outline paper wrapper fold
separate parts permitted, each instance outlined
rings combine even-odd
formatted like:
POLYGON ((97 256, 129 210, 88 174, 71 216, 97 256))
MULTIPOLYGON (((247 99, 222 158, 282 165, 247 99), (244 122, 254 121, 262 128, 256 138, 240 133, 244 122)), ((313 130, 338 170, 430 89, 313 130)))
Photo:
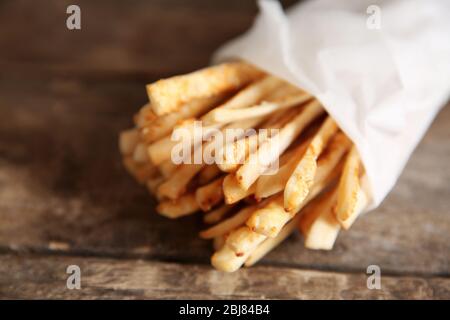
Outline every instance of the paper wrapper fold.
POLYGON ((260 13, 250 31, 221 47, 212 59, 216 62, 236 58, 243 59, 310 92, 320 101, 346 134, 353 140, 361 156, 367 174, 366 189, 371 198, 369 209, 378 206, 395 184, 408 159, 441 107, 446 103, 450 93, 450 0, 391 0, 387 1, 365 0, 320 0, 297 4, 284 13, 278 1, 259 1, 260 13), (374 5, 378 8, 379 29, 373 28, 373 15, 369 7, 374 5))

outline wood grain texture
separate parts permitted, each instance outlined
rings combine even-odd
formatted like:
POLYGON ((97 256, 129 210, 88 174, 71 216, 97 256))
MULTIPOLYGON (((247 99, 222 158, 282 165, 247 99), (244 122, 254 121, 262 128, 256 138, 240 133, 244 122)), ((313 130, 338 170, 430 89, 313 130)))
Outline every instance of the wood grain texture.
POLYGON ((387 299, 450 299, 450 278, 395 277, 381 276, 381 290, 371 290, 367 288, 367 276, 363 274, 348 274, 267 266, 244 269, 232 274, 224 274, 204 266, 143 261, 72 257, 42 256, 24 256, 2 255, 0 259, 0 298, 75 299, 212 299, 387 299), (66 286, 67 277, 66 270, 69 265, 79 265, 81 272, 81 290, 69 290, 66 286), (8 270, 16 270, 12 277, 8 270))

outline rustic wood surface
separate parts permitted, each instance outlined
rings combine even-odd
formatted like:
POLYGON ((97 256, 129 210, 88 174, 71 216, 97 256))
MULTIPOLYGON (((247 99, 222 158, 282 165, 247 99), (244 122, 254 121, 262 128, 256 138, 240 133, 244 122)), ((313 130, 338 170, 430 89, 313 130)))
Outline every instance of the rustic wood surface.
POLYGON ((207 64, 211 54, 220 44, 248 28, 257 10, 253 3, 196 1, 92 1, 79 1, 82 11, 82 31, 68 31, 65 26, 67 1, 42 1, 45 10, 36 10, 32 1, 0 1, 0 65, 3 71, 0 75, 0 298, 401 298, 450 298, 450 169, 450 108, 443 109, 415 152, 396 186, 381 207, 359 219, 350 231, 341 233, 332 252, 304 250, 300 235, 294 235, 265 258, 258 267, 242 270, 232 275, 223 275, 209 268, 210 244, 195 236, 202 226, 200 216, 183 218, 182 223, 162 218, 153 212, 153 203, 146 191, 135 184, 122 168, 117 148, 117 133, 131 125, 130 117, 146 100, 144 85, 160 77, 190 71, 207 64), (66 266, 77 263, 83 271, 82 291, 65 290, 66 266), (371 264, 379 265, 382 271, 382 290, 367 290, 365 270, 371 264))
POLYGON ((94 298, 115 299, 119 298, 134 299, 156 298, 169 299, 286 299, 294 298, 313 299, 434 299, 450 295, 450 279, 442 277, 427 278, 411 276, 383 276, 382 290, 367 290, 366 277, 362 274, 340 273, 283 267, 260 266, 230 274, 224 274, 204 265, 166 263, 152 261, 99 258, 24 255, 20 256, 2 255, 0 259, 0 294, 7 298, 58 298, 89 299, 94 298), (78 265, 82 271, 80 290, 69 290, 66 286, 66 269, 68 265, 78 265), (11 276, 11 269, 16 272, 11 276))

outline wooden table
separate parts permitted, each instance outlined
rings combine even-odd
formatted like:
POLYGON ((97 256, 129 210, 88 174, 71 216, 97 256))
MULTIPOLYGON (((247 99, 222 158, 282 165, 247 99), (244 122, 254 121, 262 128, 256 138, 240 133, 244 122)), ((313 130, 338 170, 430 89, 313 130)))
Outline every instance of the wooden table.
POLYGON ((238 1, 143 1, 77 1, 82 10, 82 30, 70 31, 65 27, 66 9, 71 1, 47 0, 37 3, 30 0, 0 1, 0 170, 0 298, 349 298, 450 298, 450 143, 450 108, 442 110, 414 154, 396 186, 380 208, 359 219, 351 230, 340 234, 334 250, 330 252, 304 250, 300 235, 294 235, 264 259, 258 266, 231 274, 221 274, 209 266, 210 244, 196 236, 202 221, 197 215, 173 222, 154 213, 154 203, 143 188, 136 185, 122 167, 117 147, 117 132, 130 126, 131 115, 147 100, 144 85, 161 77, 190 71, 208 64, 210 55, 221 43, 248 29, 256 12, 255 4, 238 1), (368 290, 366 284, 366 267, 373 264, 380 266, 382 273, 382 290, 368 290), (72 264, 79 265, 82 273, 82 290, 66 289, 66 267, 72 264))

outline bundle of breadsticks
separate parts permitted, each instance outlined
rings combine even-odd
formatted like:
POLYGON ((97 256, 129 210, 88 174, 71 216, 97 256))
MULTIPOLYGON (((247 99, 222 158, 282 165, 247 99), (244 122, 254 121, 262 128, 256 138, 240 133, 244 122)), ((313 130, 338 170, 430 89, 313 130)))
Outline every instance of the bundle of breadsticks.
MULTIPOLYGON (((158 213, 169 218, 177 218, 196 213, 201 214, 206 227, 199 234, 202 239, 213 239, 214 252, 211 259, 212 265, 219 270, 231 272, 243 266, 253 265, 297 229, 303 234, 305 248, 331 250, 339 231, 348 229, 367 204, 367 196, 361 185, 364 171, 356 148, 314 97, 306 92, 243 61, 238 61, 217 65, 188 74, 161 80, 146 86, 150 102, 141 108, 134 117, 134 128, 120 132, 119 145, 125 167, 138 182, 146 186, 159 203, 156 209, 158 213), (221 161, 210 163, 201 162, 176 164, 173 160, 173 149, 178 142, 173 139, 173 132, 181 128, 191 132, 195 121, 201 121, 203 130, 210 128, 223 132, 229 129, 254 129, 253 133, 235 137, 222 146, 221 161), (273 134, 260 135, 260 129, 275 129, 273 134), (270 161, 257 161, 262 156, 270 161), (275 170, 271 165, 277 161, 275 170)), ((192 145, 192 150, 206 152, 214 141, 211 139, 192 145)))

